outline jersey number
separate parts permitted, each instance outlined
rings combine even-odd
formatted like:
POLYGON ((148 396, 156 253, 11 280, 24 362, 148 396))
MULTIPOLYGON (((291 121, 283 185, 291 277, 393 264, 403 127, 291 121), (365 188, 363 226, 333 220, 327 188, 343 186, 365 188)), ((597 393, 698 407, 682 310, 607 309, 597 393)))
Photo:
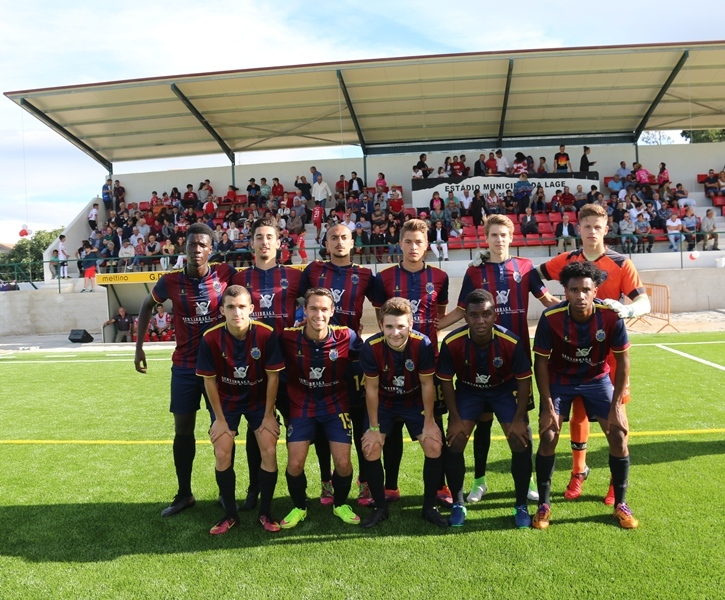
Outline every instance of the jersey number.
POLYGON ((338 416, 340 419, 342 423, 342 425, 345 430, 349 430, 352 429, 352 423, 349 414, 349 413, 344 412, 346 413, 339 413, 338 416))

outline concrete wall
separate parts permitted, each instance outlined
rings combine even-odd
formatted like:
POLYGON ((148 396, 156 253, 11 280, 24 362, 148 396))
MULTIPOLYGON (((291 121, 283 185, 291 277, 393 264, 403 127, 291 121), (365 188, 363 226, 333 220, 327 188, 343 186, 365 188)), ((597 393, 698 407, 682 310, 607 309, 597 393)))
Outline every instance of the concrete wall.
POLYGON ((107 299, 105 289, 98 287, 94 293, 83 294, 71 292, 59 294, 57 290, 45 289, 0 293, 0 336, 46 335, 69 333, 71 329, 85 329, 94 335, 100 332, 102 323, 108 319, 107 299))

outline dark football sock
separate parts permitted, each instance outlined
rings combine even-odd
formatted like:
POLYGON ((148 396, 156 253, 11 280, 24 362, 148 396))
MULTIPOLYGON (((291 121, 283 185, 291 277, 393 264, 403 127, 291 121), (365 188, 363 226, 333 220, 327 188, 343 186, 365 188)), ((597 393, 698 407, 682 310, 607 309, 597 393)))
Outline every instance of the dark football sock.
POLYGON ((383 447, 383 458, 385 474, 385 488, 391 490, 396 490, 398 487, 398 481, 400 466, 402 460, 403 450, 403 430, 404 422, 393 422, 393 427, 390 434, 386 436, 385 443, 383 447))
POLYGON ((196 449, 194 435, 184 435, 176 434, 173 443, 173 454, 178 483, 178 494, 181 496, 188 496, 192 495, 191 486, 191 478, 196 449))
POLYGON ((445 470, 451 492, 454 497, 456 502, 460 503, 461 499, 465 475, 465 462, 464 455, 461 451, 455 453, 449 450, 446 455, 445 460, 445 470))
POLYGON ((305 472, 304 471, 298 476, 293 476, 286 472, 286 477, 289 493, 293 503, 296 508, 305 509, 307 508, 306 490, 307 486, 307 481, 305 472))
POLYGON ((234 467, 230 467, 223 471, 215 470, 216 480, 221 496, 223 500, 227 518, 232 518, 238 521, 239 519, 236 507, 235 489, 236 481, 234 467))
POLYGON ((332 477, 332 483, 334 491, 334 506, 337 507, 347 503, 348 498, 352 482, 352 474, 343 477, 333 470, 332 477))
POLYGON ((321 481, 326 482, 330 481, 332 477, 330 470, 331 454, 329 446, 329 442, 322 427, 318 427, 316 433, 314 442, 315 450, 319 464, 321 481))
POLYGON ((259 490, 259 471, 261 468, 261 454, 256 437, 253 430, 248 425, 246 437, 246 453, 249 477, 249 490, 257 494, 259 490))
POLYGON ((373 500, 376 508, 386 508, 384 481, 384 474, 381 459, 378 459, 374 461, 368 461, 366 467, 368 478, 368 483, 373 500))
POLYGON ((615 496, 615 507, 621 503, 626 502, 626 493, 628 485, 628 479, 630 463, 630 457, 616 457, 609 455, 609 464, 615 496))
POLYGON ((362 449, 362 436, 365 432, 364 425, 365 408, 351 409, 349 414, 353 425, 353 442, 355 446, 356 453, 358 460, 358 480, 361 482, 367 482, 367 462, 364 457, 362 449))
POLYGON ((423 510, 430 508, 435 507, 437 493, 439 486, 442 473, 444 470, 443 456, 436 458, 425 457, 423 471, 424 489, 423 510))
POLYGON ((271 502, 274 495, 275 488, 277 483, 278 475, 278 471, 270 472, 260 468, 259 473, 259 479, 261 498, 260 496, 259 515, 262 516, 266 516, 271 518, 271 502))
POLYGON ((538 491, 540 499, 538 504, 550 504, 550 493, 551 481, 555 466, 555 455, 547 456, 543 456, 537 453, 536 458, 536 470, 538 491))
POLYGON ((484 422, 478 421, 474 433, 473 447, 474 461, 474 478, 480 478, 486 475, 488 457, 491 441, 491 431, 493 420, 484 422))
POLYGON ((531 447, 530 444, 528 448, 520 452, 512 452, 511 469, 515 487, 516 506, 525 505, 527 501, 528 488, 532 472, 532 458, 531 447))

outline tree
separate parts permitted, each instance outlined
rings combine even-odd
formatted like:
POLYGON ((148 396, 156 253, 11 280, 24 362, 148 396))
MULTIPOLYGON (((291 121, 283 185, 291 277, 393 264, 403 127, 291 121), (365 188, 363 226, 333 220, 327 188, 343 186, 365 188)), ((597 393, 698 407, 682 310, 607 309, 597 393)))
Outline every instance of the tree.
POLYGON ((646 131, 641 135, 639 139, 639 143, 645 145, 664 145, 673 144, 674 142, 670 136, 663 131, 646 131))
POLYGON ((691 143, 721 142, 725 140, 725 129, 710 129, 708 130, 683 130, 681 133, 682 137, 686 139, 691 143))
MULTIPOLYGON (((23 271, 31 280, 42 276, 42 266, 38 265, 43 262, 43 253, 58 237, 66 227, 62 227, 51 231, 40 230, 35 232, 32 236, 24 237, 6 254, 2 258, 2 262, 6 264, 18 263, 23 271)), ((0 278, 7 279, 15 279, 15 270, 4 268, 0 278)))

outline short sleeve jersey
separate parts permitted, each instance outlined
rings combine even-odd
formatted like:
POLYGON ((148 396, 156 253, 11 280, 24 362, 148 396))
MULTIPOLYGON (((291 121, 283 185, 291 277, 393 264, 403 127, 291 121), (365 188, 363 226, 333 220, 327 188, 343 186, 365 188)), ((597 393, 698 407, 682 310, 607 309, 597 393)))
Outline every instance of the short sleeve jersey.
POLYGON ((564 152, 556 152, 554 159, 554 166, 556 170, 563 170, 568 168, 568 164, 570 160, 568 153, 564 152))
POLYGON ((568 302, 563 302, 545 310, 541 317, 536 331, 533 352, 548 358, 548 368, 552 383, 563 385, 575 385, 609 376, 610 368, 607 362, 608 352, 621 353, 628 349, 629 343, 625 325, 614 310, 595 299, 593 314, 586 323, 578 323, 571 316, 568 302))
POLYGON ((301 270, 283 265, 278 265, 265 271, 256 267, 245 268, 232 278, 232 284, 244 286, 250 293, 254 307, 254 311, 251 316, 254 319, 270 325, 279 335, 285 327, 291 327, 294 323, 295 310, 300 288, 301 270))
POLYGON ((406 271, 401 264, 385 269, 376 274, 373 304, 376 308, 380 308, 387 299, 394 297, 400 297, 408 299, 411 303, 413 311, 414 329, 427 336, 437 351, 437 335, 436 324, 439 305, 445 307, 448 302, 449 279, 447 274, 439 268, 425 264, 422 270, 415 272, 406 271))
POLYGON ((469 293, 477 289, 488 290, 494 297, 498 324, 509 330, 522 339, 527 348, 529 347, 529 336, 527 316, 529 303, 529 292, 539 299, 547 293, 547 288, 530 260, 525 258, 512 257, 501 263, 483 263, 479 266, 470 266, 465 273, 458 301, 458 307, 465 311, 465 300, 469 293))
MULTIPOLYGON (((597 292, 597 297, 603 299, 611 299, 619 301, 623 295, 632 300, 645 293, 645 290, 637 270, 630 259, 606 247, 605 253, 592 262, 605 273, 605 279, 600 285, 597 292)), ((570 262, 583 262, 587 261, 581 248, 572 252, 560 254, 540 266, 541 272, 546 280, 558 280, 562 269, 570 262)))
POLYGON ((307 290, 317 287, 331 289, 335 302, 335 310, 331 320, 332 324, 349 327, 354 331, 359 331, 365 297, 373 300, 374 278, 371 269, 354 264, 347 266, 337 266, 328 261, 315 261, 307 265, 302 274, 299 293, 303 297, 307 290))
POLYGON ((168 328, 172 323, 172 317, 169 313, 165 313, 161 315, 157 313, 152 317, 151 324, 152 328, 156 330, 162 330, 168 328))
POLYGON ((456 377, 456 395, 476 396, 487 390, 494 390, 503 386, 512 386, 516 379, 528 379, 532 374, 529 347, 511 331, 499 325, 494 325, 491 341, 484 347, 478 345, 471 339, 469 326, 460 327, 448 334, 442 343, 436 375, 443 381, 451 381, 456 377))
POLYGON ((379 406, 389 410, 397 408, 414 408, 423 407, 420 381, 421 377, 434 375, 435 369, 435 350, 429 338, 415 331, 411 331, 408 341, 402 350, 395 350, 387 344, 382 333, 378 332, 366 340, 360 355, 360 360, 366 379, 379 379, 379 406))
POLYGON ((349 407, 349 398, 345 374, 349 361, 358 360, 362 342, 355 332, 346 327, 330 326, 328 337, 319 342, 311 340, 304 335, 304 327, 285 328, 281 333, 280 344, 285 362, 288 380, 288 391, 290 399, 290 414, 292 418, 320 416, 347 412, 349 407))
POLYGON ((238 414, 263 408, 266 404, 266 392, 267 372, 279 372, 285 367, 274 330, 265 324, 252 320, 244 340, 240 340, 231 334, 227 328, 226 323, 222 323, 210 329, 204 334, 200 347, 196 370, 197 375, 207 378, 216 378, 218 392, 224 414, 238 414))
POLYGON ((173 323, 176 339, 176 347, 172 357, 173 364, 182 368, 195 369, 199 346, 203 333, 209 328, 223 320, 219 309, 223 293, 236 270, 225 263, 210 263, 208 273, 199 280, 186 275, 186 268, 167 273, 161 277, 151 292, 153 298, 159 305, 170 299, 173 307, 173 323))

